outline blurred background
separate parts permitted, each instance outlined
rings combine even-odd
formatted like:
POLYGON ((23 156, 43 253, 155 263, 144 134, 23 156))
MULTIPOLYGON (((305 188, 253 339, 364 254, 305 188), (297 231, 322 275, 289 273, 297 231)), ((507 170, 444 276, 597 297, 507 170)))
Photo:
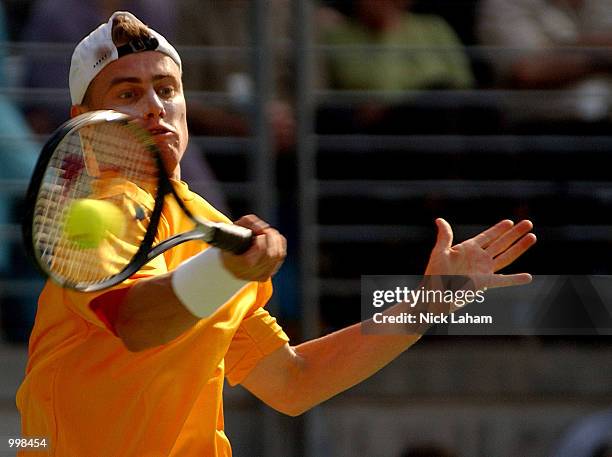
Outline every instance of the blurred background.
MULTIPOLYGON (((183 59, 191 138, 190 150, 183 163, 183 180, 233 219, 252 211, 278 227, 289 239, 289 257, 275 280, 275 297, 270 307, 295 344, 360 321, 360 275, 422 274, 435 238, 434 218, 446 217, 460 241, 505 218, 530 218, 535 224, 539 244, 510 269, 541 275, 612 275, 612 133, 612 0, 132 0, 3 0, 0 4, 0 238, 0 367, 0 436, 17 436, 20 428, 13 397, 25 369, 28 338, 42 281, 24 255, 19 227, 25 189, 42 143, 69 114, 68 69, 73 45, 116 10, 129 10, 176 44, 183 59)), ((429 335, 376 376, 298 418, 286 418, 268 409, 240 388, 226 390, 226 428, 236 456, 507 457, 612 457, 612 328, 595 321, 583 297, 555 312, 555 326, 580 330, 547 335, 478 337, 429 335)), ((530 313, 543 319, 550 309, 530 313)))

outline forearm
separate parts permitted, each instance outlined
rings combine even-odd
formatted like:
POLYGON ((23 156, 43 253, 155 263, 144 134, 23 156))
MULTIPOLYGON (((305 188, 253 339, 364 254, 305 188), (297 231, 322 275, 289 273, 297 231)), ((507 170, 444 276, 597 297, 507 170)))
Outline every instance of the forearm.
MULTIPOLYGON (((418 316, 425 313, 450 314, 459 308, 453 303, 422 298, 413 303, 406 301, 398 303, 381 312, 385 319, 372 318, 321 338, 304 343, 294 348, 299 369, 294 371, 290 382, 292 407, 302 412, 366 379, 381 369, 418 341, 432 325, 421 321, 418 316), (415 320, 396 320, 391 318, 405 319, 408 315, 415 320)), ((460 281, 454 285, 450 282, 444 282, 442 277, 429 277, 422 284, 424 289, 443 291, 475 287, 471 282, 460 281)))
POLYGON ((299 345, 293 348, 299 361, 299 369, 294 371, 288 383, 291 387, 291 394, 288 400, 293 411, 299 414, 370 377, 419 340, 419 335, 367 335, 362 333, 362 324, 359 323, 323 337, 299 345))
POLYGON ((584 43, 576 43, 576 50, 548 50, 528 55, 516 61, 512 68, 512 75, 515 81, 520 87, 536 89, 540 88, 561 87, 594 74, 608 73, 612 72, 612 60, 606 50, 608 48, 593 44, 589 46, 584 43))
POLYGON ((171 272, 152 278, 141 280, 133 285, 119 308, 119 312, 115 325, 115 330, 129 351, 140 351, 167 343, 176 338, 197 323, 198 318, 189 312, 176 296, 171 285, 171 272))
POLYGON ((251 229, 256 236, 250 249, 242 255, 233 255, 211 247, 185 261, 174 270, 148 279, 142 279, 133 284, 120 305, 115 325, 116 332, 129 351, 139 351, 168 343, 192 327, 201 319, 208 318, 252 281, 266 281, 278 270, 285 256, 286 248, 284 237, 255 216, 250 215, 240 219, 237 223, 251 229))
POLYGON ((551 53, 543 55, 539 54, 526 57, 516 62, 512 68, 512 77, 517 86, 525 89, 554 88, 559 88, 588 76, 594 72, 591 60, 587 54, 567 54, 551 53))
MULTIPOLYGON (((176 270, 152 278, 140 280, 129 290, 120 307, 115 329, 129 350, 142 350, 169 342, 193 326, 199 319, 211 316, 214 312, 248 284, 248 280, 235 278, 236 262, 240 265, 240 259, 236 260, 235 255, 229 271, 221 258, 223 254, 215 248, 211 248, 183 262, 176 270)), ((265 269, 261 272, 264 280, 269 276, 269 271, 265 269)), ((252 274, 260 271, 251 269, 244 275, 252 274)))
POLYGON ((577 46, 590 47, 612 47, 612 32, 594 32, 592 33, 585 33, 578 38, 576 44, 577 46))

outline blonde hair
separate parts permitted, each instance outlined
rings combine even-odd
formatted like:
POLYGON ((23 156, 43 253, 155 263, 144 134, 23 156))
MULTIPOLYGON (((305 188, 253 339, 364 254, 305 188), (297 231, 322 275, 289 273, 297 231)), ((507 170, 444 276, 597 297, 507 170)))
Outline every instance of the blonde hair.
POLYGON ((149 29, 144 23, 137 19, 124 14, 120 14, 115 17, 112 28, 112 39, 114 44, 118 47, 126 44, 135 39, 145 39, 151 36, 149 29))

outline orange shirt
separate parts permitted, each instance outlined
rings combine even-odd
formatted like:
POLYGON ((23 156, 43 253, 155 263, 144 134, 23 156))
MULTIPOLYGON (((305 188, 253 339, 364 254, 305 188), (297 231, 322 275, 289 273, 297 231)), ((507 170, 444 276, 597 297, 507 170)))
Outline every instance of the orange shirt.
MULTIPOLYGON (((128 352, 101 312, 92 308, 92 299, 109 291, 85 294, 63 289, 51 282, 47 283, 40 297, 36 320, 30 340, 28 365, 25 379, 17 393, 17 404, 22 416, 22 437, 47 438, 47 451, 23 451, 19 456, 106 457, 231 456, 231 450, 223 425, 222 389, 224 376, 233 385, 240 383, 261 358, 284 345, 289 340, 274 318, 263 308, 273 292, 270 280, 265 283, 252 283, 210 317, 199 321, 195 326, 170 343, 138 353, 128 352)), ((206 248, 206 243, 192 241, 177 246, 149 263, 137 275, 112 290, 125 290, 132 281, 173 270, 183 261, 206 248)), ((158 240, 193 228, 193 224, 183 216, 177 204, 168 198, 158 232, 158 240)), ((189 191, 184 183, 175 183, 179 194, 191 211, 210 220, 223 221, 228 220, 197 195, 189 191)))

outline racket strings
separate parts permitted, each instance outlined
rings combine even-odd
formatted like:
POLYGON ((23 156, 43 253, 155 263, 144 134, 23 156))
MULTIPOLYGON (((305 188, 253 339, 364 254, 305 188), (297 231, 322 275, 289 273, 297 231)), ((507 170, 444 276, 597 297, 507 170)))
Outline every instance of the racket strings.
MULTIPOLYGON (((158 168, 154 154, 146 146, 146 135, 130 125, 107 122, 88 126, 71 132, 64 137, 55 149, 43 178, 34 212, 33 229, 35 246, 43 263, 58 282, 83 283, 99 283, 117 274, 126 267, 134 256, 146 232, 156 189, 158 168), (103 216, 110 218, 123 218, 108 225, 125 225, 124 229, 118 233, 108 230, 101 239, 86 245, 70 237, 65 223, 74 203, 86 199, 104 200, 113 204, 119 210, 103 216)), ((99 219, 83 222, 92 225, 92 230, 96 230, 95 224, 100 224, 99 219)), ((94 214, 92 219, 96 219, 100 214, 94 214)))

